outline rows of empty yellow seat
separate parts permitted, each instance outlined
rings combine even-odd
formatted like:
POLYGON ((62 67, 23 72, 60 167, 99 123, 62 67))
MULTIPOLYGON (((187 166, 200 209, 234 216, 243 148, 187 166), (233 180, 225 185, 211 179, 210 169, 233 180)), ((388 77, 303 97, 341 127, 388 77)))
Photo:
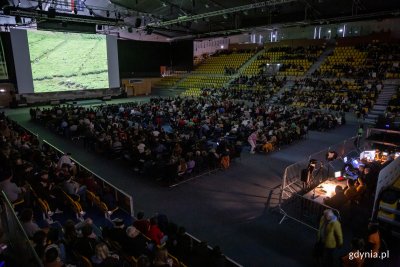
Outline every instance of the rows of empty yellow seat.
POLYGON ((318 70, 322 73, 329 71, 335 73, 337 77, 343 77, 345 73, 339 68, 335 68, 335 65, 339 65, 348 66, 356 68, 362 67, 365 63, 367 55, 367 52, 362 52, 355 48, 356 47, 349 46, 345 47, 336 47, 334 50, 333 55, 328 56, 318 70))
POLYGON ((222 54, 224 55, 213 56, 207 59, 201 64, 196 68, 194 72, 198 73, 219 74, 225 74, 225 68, 229 68, 238 69, 248 60, 255 54, 253 53, 233 53, 228 55, 222 54))
MULTIPOLYGON (((246 68, 243 73, 245 75, 253 75, 257 74, 260 70, 260 65, 273 64, 292 64, 302 66, 304 70, 303 71, 285 70, 277 75, 295 76, 299 76, 304 75, 307 70, 312 66, 312 62, 306 59, 287 59, 288 56, 292 55, 285 52, 264 52, 259 58, 254 61, 248 66, 246 68)), ((322 49, 313 53, 308 55, 310 55, 318 57, 322 53, 322 49)))
POLYGON ((231 77, 225 76, 221 76, 213 77, 197 75, 191 75, 186 78, 181 82, 178 84, 179 88, 187 88, 185 89, 194 88, 218 88, 223 86, 230 78, 231 77))
POLYGON ((385 74, 385 78, 390 79, 400 79, 400 73, 388 72, 385 74))
POLYGON ((166 76, 162 78, 160 78, 162 79, 153 86, 157 87, 164 88, 169 88, 174 86, 182 77, 180 76, 166 76))

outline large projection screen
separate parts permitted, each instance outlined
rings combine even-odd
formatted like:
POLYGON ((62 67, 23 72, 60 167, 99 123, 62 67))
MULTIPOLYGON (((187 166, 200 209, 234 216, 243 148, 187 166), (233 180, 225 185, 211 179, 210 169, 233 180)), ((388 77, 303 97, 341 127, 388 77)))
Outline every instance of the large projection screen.
POLYGON ((15 60, 19 93, 42 93, 98 89, 102 89, 119 87, 119 76, 118 67, 117 46, 117 42, 116 38, 93 34, 58 32, 27 30, 16 30, 11 33, 13 46, 13 51, 18 51, 19 59, 15 60))

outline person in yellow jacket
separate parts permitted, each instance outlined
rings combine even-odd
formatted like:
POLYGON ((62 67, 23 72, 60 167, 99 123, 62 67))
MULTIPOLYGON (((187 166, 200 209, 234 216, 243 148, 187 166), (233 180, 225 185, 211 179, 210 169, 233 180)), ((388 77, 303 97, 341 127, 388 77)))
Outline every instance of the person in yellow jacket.
POLYGON ((333 211, 331 209, 327 209, 321 218, 320 223, 318 234, 318 241, 321 245, 323 249, 320 251, 322 252, 318 260, 321 266, 327 267, 334 266, 334 258, 333 254, 335 249, 341 247, 343 244, 343 237, 341 225, 333 211))

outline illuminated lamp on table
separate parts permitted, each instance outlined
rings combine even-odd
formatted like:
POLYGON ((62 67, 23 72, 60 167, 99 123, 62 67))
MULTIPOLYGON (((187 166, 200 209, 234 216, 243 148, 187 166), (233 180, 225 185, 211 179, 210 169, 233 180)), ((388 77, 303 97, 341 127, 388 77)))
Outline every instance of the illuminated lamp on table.
POLYGON ((326 193, 325 192, 325 197, 331 197, 335 195, 335 191, 336 185, 334 184, 325 184, 327 185, 323 185, 323 189, 326 193))
POLYGON ((339 181, 345 180, 345 179, 342 175, 341 171, 337 171, 334 173, 334 177, 339 181))

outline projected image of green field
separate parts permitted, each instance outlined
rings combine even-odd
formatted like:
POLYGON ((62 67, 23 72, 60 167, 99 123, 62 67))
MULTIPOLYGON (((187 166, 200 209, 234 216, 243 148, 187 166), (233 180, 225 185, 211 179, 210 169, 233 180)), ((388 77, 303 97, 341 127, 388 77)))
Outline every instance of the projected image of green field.
POLYGON ((69 91, 89 89, 100 89, 109 87, 106 41, 106 37, 102 35, 38 31, 28 31, 28 40, 34 88, 34 93, 41 93, 63 91, 69 91))

